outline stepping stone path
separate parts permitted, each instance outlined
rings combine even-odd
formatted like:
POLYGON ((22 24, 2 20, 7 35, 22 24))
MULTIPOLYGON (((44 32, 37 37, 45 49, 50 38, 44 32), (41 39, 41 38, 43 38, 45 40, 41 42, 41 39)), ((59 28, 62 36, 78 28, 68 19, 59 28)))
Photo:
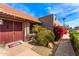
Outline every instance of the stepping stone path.
POLYGON ((65 34, 63 38, 60 42, 58 47, 55 53, 55 56, 75 56, 75 55, 71 42, 69 38, 69 34, 65 34))

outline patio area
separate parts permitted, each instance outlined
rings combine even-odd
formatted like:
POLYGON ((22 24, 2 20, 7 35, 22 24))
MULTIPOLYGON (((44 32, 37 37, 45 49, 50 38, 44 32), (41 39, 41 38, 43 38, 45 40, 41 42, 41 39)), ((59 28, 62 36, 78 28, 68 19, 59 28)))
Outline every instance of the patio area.
POLYGON ((25 43, 22 44, 11 48, 0 48, 0 56, 40 56, 40 55, 36 53, 32 50, 31 49, 33 46, 25 42, 25 43))
POLYGON ((25 42, 21 44, 20 45, 9 48, 0 48, 0 56, 49 56, 53 55, 52 52, 53 54, 53 49, 48 48, 46 47, 34 45, 27 43, 29 42, 25 42))

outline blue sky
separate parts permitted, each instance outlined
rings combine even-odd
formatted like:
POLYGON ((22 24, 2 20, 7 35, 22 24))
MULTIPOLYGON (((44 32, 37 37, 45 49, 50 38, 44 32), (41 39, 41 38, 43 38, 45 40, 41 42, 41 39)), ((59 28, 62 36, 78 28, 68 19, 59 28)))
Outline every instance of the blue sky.
POLYGON ((56 14, 57 16, 58 21, 62 24, 63 24, 62 18, 63 19, 65 16, 66 20, 66 25, 69 25, 71 27, 79 26, 79 4, 75 3, 7 3, 5 4, 11 7, 21 11, 27 14, 29 14, 37 18, 39 18, 43 16, 45 16, 51 14, 56 14))

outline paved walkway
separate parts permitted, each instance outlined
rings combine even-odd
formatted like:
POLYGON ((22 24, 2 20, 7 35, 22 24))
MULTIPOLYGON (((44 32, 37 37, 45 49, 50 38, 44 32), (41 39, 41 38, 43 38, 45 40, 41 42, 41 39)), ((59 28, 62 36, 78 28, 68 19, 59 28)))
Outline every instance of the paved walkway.
POLYGON ((20 45, 15 47, 11 48, 0 49, 0 55, 5 56, 41 56, 35 52, 31 49, 33 46, 27 43, 24 43, 20 45))
POLYGON ((67 34, 63 35, 62 39, 70 39, 69 34, 68 32, 67 34))
POLYGON ((55 56, 75 56, 74 50, 73 50, 70 39, 69 38, 69 34, 65 34, 67 35, 64 35, 63 40, 61 40, 59 45, 55 53, 55 56))

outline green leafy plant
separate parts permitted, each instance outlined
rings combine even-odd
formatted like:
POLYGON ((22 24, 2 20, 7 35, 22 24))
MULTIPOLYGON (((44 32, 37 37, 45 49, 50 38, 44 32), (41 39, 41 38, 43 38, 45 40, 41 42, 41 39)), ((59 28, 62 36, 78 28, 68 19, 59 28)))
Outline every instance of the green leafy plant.
POLYGON ((45 29, 38 25, 34 25, 32 29, 32 32, 40 32, 41 30, 45 30, 45 29))
POLYGON ((36 38, 35 39, 37 40, 38 44, 44 46, 48 46, 46 45, 50 42, 53 42, 55 37, 53 32, 51 32, 51 31, 44 28, 38 25, 36 25, 33 27, 33 31, 36 32, 37 32, 36 38))
POLYGON ((54 34, 48 30, 44 30, 40 31, 37 35, 37 39, 39 44, 45 46, 50 42, 53 42, 54 38, 54 34))

